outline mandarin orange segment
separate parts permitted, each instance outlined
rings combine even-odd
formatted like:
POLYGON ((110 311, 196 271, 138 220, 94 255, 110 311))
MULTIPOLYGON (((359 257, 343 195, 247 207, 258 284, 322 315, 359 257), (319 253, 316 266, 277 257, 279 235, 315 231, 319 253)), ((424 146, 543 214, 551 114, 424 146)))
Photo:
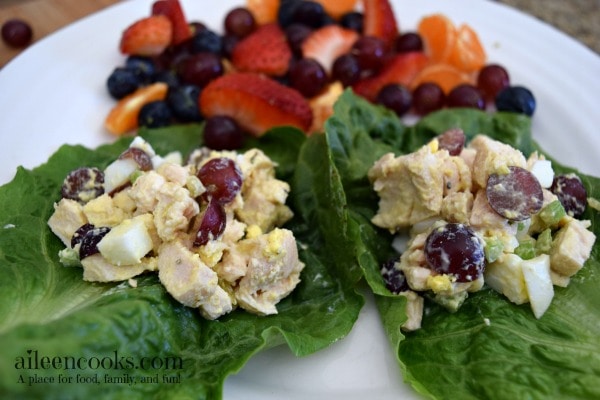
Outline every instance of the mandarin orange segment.
POLYGON ((418 32, 424 40, 426 49, 431 59, 435 62, 440 62, 445 61, 449 58, 456 39, 456 29, 452 21, 444 15, 440 14, 433 14, 422 18, 417 28, 418 32))
POLYGON ((105 120, 105 128, 114 135, 122 135, 135 129, 138 125, 138 115, 142 106, 150 102, 165 99, 168 89, 168 85, 162 82, 158 82, 141 88, 131 94, 121 99, 110 111, 105 120))
POLYGON ((349 12, 354 11, 358 0, 312 0, 321 4, 327 13, 334 18, 337 19, 349 12))
POLYGON ((427 82, 432 82, 437 84, 441 87, 445 94, 447 94, 455 87, 460 84, 466 83, 473 84, 474 80, 470 75, 463 72, 451 65, 437 63, 439 64, 433 64, 426 67, 415 77, 411 84, 411 89, 416 88, 419 84, 427 82))
POLYGON ((466 72, 473 72, 482 68, 486 61, 486 55, 485 50, 479 39, 477 34, 468 24, 463 24, 457 29, 456 40, 449 58, 449 63, 466 72))
POLYGON ((253 15, 257 24, 261 25, 271 23, 277 21, 277 16, 279 5, 279 0, 246 0, 246 6, 250 11, 253 15))

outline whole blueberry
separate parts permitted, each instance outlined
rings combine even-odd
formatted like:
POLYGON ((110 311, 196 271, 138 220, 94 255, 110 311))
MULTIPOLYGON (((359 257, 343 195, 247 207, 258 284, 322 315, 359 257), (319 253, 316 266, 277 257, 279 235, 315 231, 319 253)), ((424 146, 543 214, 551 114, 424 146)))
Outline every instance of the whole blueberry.
POLYGON ((520 113, 528 116, 532 116, 536 107, 536 102, 535 98, 530 90, 522 86, 509 86, 500 91, 495 98, 495 104, 498 111, 504 111, 520 113))
POLYGON ((198 101, 201 90, 199 86, 188 84, 169 88, 166 99, 166 101, 176 118, 183 122, 199 122, 203 119, 198 106, 198 101))
POLYGON ((126 60, 125 67, 131 70, 137 74, 142 82, 147 83, 151 82, 152 78, 156 71, 156 67, 154 62, 151 58, 147 57, 139 56, 129 56, 126 60))
POLYGON ((191 42, 191 49, 193 53, 208 52, 220 55, 223 49, 223 42, 221 36, 209 29, 204 30, 200 31, 192 37, 191 42))
POLYGON ((138 117, 138 125, 141 127, 153 128, 164 127, 170 125, 173 118, 173 114, 167 103, 161 99, 157 101, 153 101, 146 104, 141 108, 138 117))
POLYGON ((113 98, 120 99, 132 93, 139 88, 142 83, 138 74, 133 70, 123 67, 116 67, 109 76, 106 83, 108 91, 113 98))

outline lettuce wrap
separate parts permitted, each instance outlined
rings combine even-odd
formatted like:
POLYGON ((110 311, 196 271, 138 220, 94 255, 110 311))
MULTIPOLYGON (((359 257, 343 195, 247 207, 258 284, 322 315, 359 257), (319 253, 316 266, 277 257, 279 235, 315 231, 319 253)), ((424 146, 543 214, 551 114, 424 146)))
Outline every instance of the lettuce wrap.
MULTIPOLYGON (((412 333, 401 333, 400 326, 406 321, 405 298, 388 292, 380 275, 380 265, 393 255, 391 234, 370 224, 379 202, 367 178, 367 171, 383 153, 409 153, 450 127, 461 127, 469 138, 480 132, 515 146, 527 154, 539 148, 531 137, 529 117, 504 113, 490 114, 473 110, 446 110, 430 115, 413 126, 404 125, 393 113, 346 92, 336 104, 334 115, 327 121, 324 135, 307 136, 292 128, 276 128, 257 140, 249 140, 245 147, 259 147, 278 164, 278 177, 291 183, 288 204, 296 215, 287 225, 298 239, 300 256, 306 266, 297 289, 278 305, 279 315, 260 317, 237 311, 216 321, 203 320, 195 311, 180 305, 168 295, 153 274, 138 280, 138 288, 123 284, 93 284, 82 281, 80 269, 63 267, 57 259, 62 245, 46 226, 66 173, 82 165, 104 167, 128 146, 130 138, 92 150, 77 146, 63 146, 47 163, 31 171, 20 168, 14 180, 0 188, 0 290, 4 297, 0 307, 0 395, 4 397, 60 399, 79 398, 172 398, 221 399, 225 377, 240 370, 247 360, 258 351, 285 343, 296 356, 309 355, 348 335, 365 301, 360 292, 364 281, 373 292, 383 325, 405 380, 424 396, 432 399, 600 398, 600 309, 598 245, 594 247, 591 258, 566 289, 557 288, 552 305, 540 321, 535 319, 528 305, 516 306, 490 289, 471 295, 457 313, 452 314, 434 304, 427 304, 422 329, 412 333), (123 383, 113 385, 106 380, 123 378, 123 383), (81 368, 70 359, 85 360, 81 368)), ((199 145, 199 125, 139 131, 160 155, 177 149, 185 155, 199 145)), ((600 198, 600 180, 581 175, 590 197, 600 198)), ((600 235, 596 211, 588 209, 584 217, 592 221, 593 232, 600 235)), ((556 171, 571 170, 554 163, 556 171)))

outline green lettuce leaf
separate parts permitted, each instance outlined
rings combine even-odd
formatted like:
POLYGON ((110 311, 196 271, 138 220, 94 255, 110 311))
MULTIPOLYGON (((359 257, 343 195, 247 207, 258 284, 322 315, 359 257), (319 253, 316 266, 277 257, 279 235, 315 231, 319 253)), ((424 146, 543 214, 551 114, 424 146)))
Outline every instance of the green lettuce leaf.
MULTIPOLYGON (((298 161, 301 150, 306 153, 305 135, 295 129, 279 128, 266 134, 260 141, 250 140, 247 145, 260 147, 279 164, 278 173, 293 185, 289 201, 296 215, 288 225, 299 241, 300 257, 306 264, 301 283, 292 294, 278 305, 279 314, 267 317, 258 317, 238 310, 216 321, 206 321, 196 312, 177 303, 165 291, 155 275, 143 276, 135 289, 126 284, 101 284, 83 282, 81 269, 64 267, 57 260, 62 244, 45 225, 60 194, 62 181, 68 172, 83 165, 103 167, 113 160, 128 146, 130 138, 92 150, 79 146, 63 146, 43 165, 31 171, 19 169, 14 180, 0 188, 0 329, 0 398, 38 399, 129 398, 221 399, 224 378, 238 371, 252 355, 261 350, 285 343, 295 355, 302 356, 315 352, 344 337, 351 329, 365 300, 353 289, 360 277, 354 257, 331 253, 331 248, 350 241, 338 242, 339 232, 331 227, 346 224, 345 215, 326 213, 333 198, 343 200, 344 193, 335 176, 326 178, 320 169, 330 164, 327 153, 320 148, 317 137, 309 142, 314 149, 309 163, 298 161), (329 226, 311 230, 315 219, 325 215, 329 226), (128 384, 129 377, 135 380, 133 385, 128 384), (324 178, 328 184, 317 185, 324 178)), ((161 155, 176 149, 186 154, 199 145, 199 125, 140 132, 161 155)))
MULTIPOLYGON (((373 227, 369 220, 377 212, 377 200, 366 177, 368 169, 384 153, 404 154, 415 150, 445 130, 457 127, 463 129, 468 139, 481 132, 518 148, 526 154, 540 149, 531 137, 530 118, 512 113, 488 113, 466 109, 442 110, 423 119, 413 126, 403 127, 394 115, 347 92, 336 105, 334 115, 326 124, 327 139, 347 197, 349 214, 362 233, 355 237, 364 244, 364 252, 358 260, 368 282, 376 296, 376 302, 385 329, 405 379, 418 392, 433 399, 538 399, 559 398, 582 399, 600 398, 600 253, 600 247, 597 243, 587 264, 572 280, 568 288, 556 288, 552 305, 540 320, 535 319, 528 304, 516 306, 490 289, 469 296, 464 306, 453 314, 434 304, 427 303, 422 329, 405 335, 399 328, 406 319, 404 297, 391 295, 383 285, 379 273, 380 264, 391 256, 391 238, 387 232, 373 227)), ((591 198, 600 198, 600 179, 580 174, 591 198)), ((597 211, 588 209, 584 217, 591 220, 594 233, 600 237, 600 222, 597 211)), ((573 170, 553 163, 557 172, 573 170)))

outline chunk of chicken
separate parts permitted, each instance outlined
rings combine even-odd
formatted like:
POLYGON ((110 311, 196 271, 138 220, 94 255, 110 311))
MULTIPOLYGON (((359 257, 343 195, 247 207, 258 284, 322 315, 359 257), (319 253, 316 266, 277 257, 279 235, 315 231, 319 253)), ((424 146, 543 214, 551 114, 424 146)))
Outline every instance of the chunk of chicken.
POLYGON ((286 229, 276 228, 270 232, 248 239, 242 240, 224 256, 223 261, 217 268, 223 278, 239 282, 235 292, 235 296, 240 306, 248 311, 261 315, 277 314, 276 304, 293 290, 300 281, 299 275, 305 265, 299 260, 295 239, 292 232, 286 229))
POLYGON ((99 227, 102 226, 113 227, 121 223, 122 221, 131 217, 131 215, 124 210, 116 206, 112 197, 105 193, 102 195, 89 201, 83 206, 83 210, 89 222, 95 226, 99 227))
POLYGON ((516 166, 526 168, 527 164, 526 160, 523 154, 517 149, 484 135, 476 135, 469 144, 469 147, 476 150, 475 158, 472 164, 477 167, 473 169, 473 180, 479 188, 485 188, 490 174, 497 173, 508 173, 508 166, 516 166))
POLYGON ((185 188, 181 187, 174 183, 170 182, 166 182, 161 188, 158 193, 158 201, 154 210, 154 222, 159 236, 163 241, 167 241, 176 239, 179 233, 187 231, 191 219, 199 213, 200 209, 198 203, 190 196, 190 192, 185 188))
POLYGON ((233 307, 231 300, 227 294, 218 284, 218 275, 202 262, 198 254, 194 254, 181 243, 175 241, 166 243, 162 247, 158 257, 158 263, 159 279, 169 293, 178 301, 186 306, 194 308, 200 308, 202 313, 208 318, 214 319, 231 311, 233 307))
POLYGON ((56 236, 60 238, 64 245, 70 248, 71 246, 71 239, 76 230, 88 222, 83 210, 83 206, 75 200, 62 198, 59 202, 54 204, 54 212, 47 222, 49 227, 56 236))
POLYGON ((583 221, 572 218, 570 218, 566 224, 557 233, 555 237, 550 256, 551 269, 561 275, 568 277, 572 276, 582 268, 585 262, 589 257, 596 238, 593 232, 587 229, 590 223, 589 221, 583 221))
POLYGON ((285 204, 290 188, 289 184, 275 178, 275 164, 261 150, 253 149, 244 153, 240 166, 243 176, 243 183, 241 194, 244 201, 241 208, 236 209, 236 215, 240 220, 249 225, 257 225, 264 231, 268 231, 287 222, 293 215, 292 211, 285 204))
POLYGON ((148 271, 155 271, 157 268, 156 258, 145 258, 138 264, 123 266, 117 266, 111 263, 99 253, 81 259, 81 264, 83 268, 83 280, 91 282, 117 282, 127 280, 148 271))

